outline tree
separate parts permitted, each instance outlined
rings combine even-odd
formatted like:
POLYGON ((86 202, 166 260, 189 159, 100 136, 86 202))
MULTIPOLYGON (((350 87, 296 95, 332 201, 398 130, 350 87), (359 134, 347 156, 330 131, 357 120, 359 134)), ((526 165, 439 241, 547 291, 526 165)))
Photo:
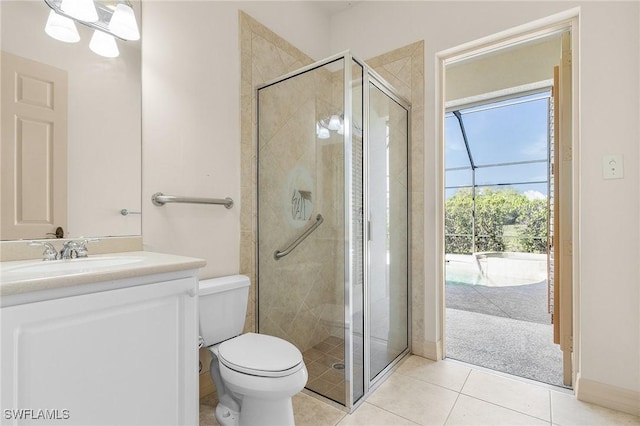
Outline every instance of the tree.
POLYGON ((466 188, 457 191, 451 198, 446 201, 445 210, 445 249, 446 253, 454 253, 467 254, 472 252, 472 242, 471 238, 472 230, 472 213, 473 209, 472 194, 470 189, 466 188))
POLYGON ((525 204, 522 212, 520 213, 519 222, 522 226, 520 233, 521 243, 525 252, 536 253, 546 253, 548 246, 547 238, 548 234, 548 207, 546 199, 534 199, 525 204))
POLYGON ((445 247, 446 253, 471 253, 475 251, 504 251, 507 246, 507 238, 505 238, 505 227, 515 226, 520 247, 526 252, 546 253, 547 221, 547 202, 543 199, 530 199, 513 189, 499 189, 483 188, 477 192, 475 202, 476 224, 476 240, 474 249, 472 242, 472 222, 473 202, 471 189, 466 188, 458 191, 452 197, 447 200, 445 208, 445 230, 446 236, 445 247))
POLYGON ((523 201, 526 197, 519 195, 514 189, 494 190, 490 188, 485 188, 479 191, 479 196, 476 197, 476 233, 477 237, 476 246, 476 251, 505 251, 505 242, 503 236, 503 230, 505 225, 515 225, 519 215, 519 209, 523 201))

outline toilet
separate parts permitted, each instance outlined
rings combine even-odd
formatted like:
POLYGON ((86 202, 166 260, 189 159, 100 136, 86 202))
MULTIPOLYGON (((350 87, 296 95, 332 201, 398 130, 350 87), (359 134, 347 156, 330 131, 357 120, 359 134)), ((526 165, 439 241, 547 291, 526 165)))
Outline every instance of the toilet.
POLYGON ((291 398, 305 387, 308 375, 301 353, 294 345, 282 339, 269 335, 250 333, 242 334, 245 318, 250 282, 248 277, 239 275, 203 280, 199 282, 199 326, 202 343, 211 353, 210 373, 216 386, 219 402, 215 411, 216 420, 223 426, 240 425, 294 425, 293 411, 291 398))

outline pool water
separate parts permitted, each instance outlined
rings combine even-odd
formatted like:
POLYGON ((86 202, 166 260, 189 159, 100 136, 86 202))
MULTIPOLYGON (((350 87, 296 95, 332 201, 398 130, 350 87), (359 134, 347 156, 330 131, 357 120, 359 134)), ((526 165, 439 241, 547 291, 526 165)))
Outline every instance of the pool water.
POLYGON ((518 286, 537 283, 546 280, 546 256, 535 260, 525 260, 506 258, 491 258, 482 260, 478 263, 474 256, 454 255, 447 255, 447 262, 445 268, 445 278, 447 284, 472 285, 477 285, 493 287, 518 286))

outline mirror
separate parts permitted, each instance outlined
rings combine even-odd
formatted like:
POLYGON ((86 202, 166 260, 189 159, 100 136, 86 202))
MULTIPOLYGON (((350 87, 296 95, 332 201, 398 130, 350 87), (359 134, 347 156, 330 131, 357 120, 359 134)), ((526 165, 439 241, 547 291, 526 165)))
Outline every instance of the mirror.
MULTIPOLYGON (((65 43, 49 37, 44 30, 50 10, 45 1, 17 0, 4 1, 0 1, 1 32, 0 45, 3 55, 24 58, 34 64, 66 73, 66 107, 63 121, 66 125, 66 156, 66 184, 60 194, 67 197, 64 238, 88 237, 129 236, 141 235, 141 60, 140 41, 116 41, 120 54, 115 58, 108 58, 97 55, 88 48, 94 30, 76 23, 80 38, 78 43, 65 43)), ((53 167, 47 161, 15 173, 18 181, 24 184, 52 174, 48 170, 53 167)), ((13 234, 4 231, 4 224, 1 240, 47 238, 56 238, 45 233, 55 233, 57 223, 48 223, 50 229, 40 235, 31 235, 21 227, 13 234)), ((6 217, 5 209, 15 197, 10 184, 7 190, 9 171, 3 160, 1 204, 6 217)), ((3 158, 7 144, 14 144, 13 132, 7 133, 2 130, 3 158)), ((40 190, 46 200, 45 204, 55 204, 56 190, 40 190)), ((12 90, 6 90, 4 74, 3 78, 2 105, 13 97, 12 90)), ((139 26, 141 23, 140 4, 137 0, 132 4, 139 26)), ((18 113, 8 120, 21 120, 18 113)), ((3 111, 3 130, 6 117, 3 111)))

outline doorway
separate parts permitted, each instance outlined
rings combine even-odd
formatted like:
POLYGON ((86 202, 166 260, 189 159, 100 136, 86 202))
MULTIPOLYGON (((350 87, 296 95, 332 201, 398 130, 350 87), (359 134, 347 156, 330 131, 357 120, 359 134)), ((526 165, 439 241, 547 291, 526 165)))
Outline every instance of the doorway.
POLYGON ((503 41, 493 48, 458 56, 452 61, 444 60, 444 118, 443 141, 445 157, 443 194, 444 238, 443 270, 444 318, 443 336, 445 357, 553 385, 570 387, 572 383, 572 338, 561 335, 572 332, 572 279, 568 273, 558 279, 558 272, 571 268, 571 259, 553 255, 566 252, 557 247, 559 229, 571 238, 571 157, 554 155, 566 144, 571 145, 571 90, 562 92, 554 68, 565 74, 564 86, 570 85, 571 67, 569 26, 520 38, 517 43, 503 41), (560 135, 557 131, 568 128, 570 132, 560 135), (561 108, 557 100, 565 95, 561 108))
POLYGON ((519 94, 503 101, 492 101, 470 108, 456 108, 445 115, 445 145, 446 149, 445 184, 445 272, 447 356, 454 359, 558 386, 562 386, 562 351, 553 342, 552 320, 548 302, 548 255, 549 181, 552 110, 551 90, 545 89, 535 94, 519 94))

